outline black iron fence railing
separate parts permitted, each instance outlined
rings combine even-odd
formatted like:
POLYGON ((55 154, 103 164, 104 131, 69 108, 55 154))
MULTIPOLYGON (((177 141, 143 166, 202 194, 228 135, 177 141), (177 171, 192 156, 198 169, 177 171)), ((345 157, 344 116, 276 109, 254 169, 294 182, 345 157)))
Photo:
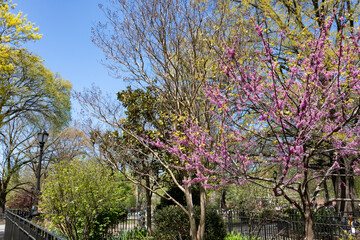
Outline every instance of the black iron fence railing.
MULTIPOLYGON (((245 216, 243 213, 234 211, 228 211, 223 216, 223 218, 228 227, 228 232, 235 232, 247 236, 251 236, 266 240, 270 239, 275 240, 280 240, 287 239, 291 240, 304 239, 305 227, 304 221, 299 214, 276 214, 269 216, 263 216, 259 215, 255 216, 245 216)), ((332 213, 327 215, 317 215, 314 220, 313 226, 315 237, 315 239, 324 239, 328 240, 343 239, 348 239, 355 236, 357 240, 360 239, 360 222, 355 217, 351 222, 354 224, 350 227, 349 223, 349 217, 345 217, 341 214, 332 213)))
POLYGON ((65 238, 60 237, 53 233, 52 233, 45 229, 20 216, 14 212, 7 210, 6 212, 5 225, 5 229, 4 240, 27 240, 29 239, 34 240, 65 240, 65 238))
MULTIPOLYGON (((295 240, 304 238, 305 228, 304 220, 301 218, 300 214, 292 213, 278 213, 270 215, 258 214, 251 216, 246 216, 243 212, 231 211, 222 213, 223 219, 227 227, 228 232, 235 232, 247 236, 253 236, 265 240, 295 240)), ((354 229, 347 225, 349 219, 342 214, 334 213, 323 215, 318 214, 315 218, 313 226, 315 234, 315 239, 333 240, 338 239, 347 239, 351 236, 355 235, 360 238, 360 222, 356 220, 357 224, 354 229)), ((127 216, 121 220, 118 224, 112 226, 107 233, 110 235, 116 235, 126 231, 130 231, 144 227, 146 227, 146 215, 141 212, 128 212, 127 216)))
MULTIPOLYGON (((265 240, 297 240, 304 239, 305 227, 304 221, 299 214, 293 213, 287 213, 283 212, 279 213, 246 215, 242 212, 232 211, 227 211, 222 213, 223 219, 227 226, 228 232, 235 232, 247 236, 251 236, 265 240)), ((354 217, 352 226, 349 225, 350 220, 347 214, 340 214, 332 212, 323 215, 319 214, 314 219, 313 227, 315 235, 315 239, 324 240, 353 239, 360 239, 360 222, 358 217, 354 217)), ((38 240, 62 240, 64 239, 40 227, 26 219, 29 215, 26 211, 6 211, 5 240, 29 239, 38 240)), ((131 212, 129 211, 126 216, 121 219, 119 223, 112 226, 108 230, 108 236, 119 236, 125 232, 129 232, 146 227, 146 212, 131 212)))
POLYGON ((142 212, 135 212, 129 211, 126 216, 119 223, 114 225, 109 228, 108 233, 111 234, 118 234, 124 231, 131 231, 135 229, 140 229, 146 227, 146 213, 142 212))

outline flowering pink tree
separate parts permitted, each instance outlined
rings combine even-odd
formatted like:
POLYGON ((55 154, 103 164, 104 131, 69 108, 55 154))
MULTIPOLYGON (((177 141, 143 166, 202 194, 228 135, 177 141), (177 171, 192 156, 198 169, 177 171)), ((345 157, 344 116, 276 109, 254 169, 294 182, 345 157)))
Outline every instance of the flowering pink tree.
MULTIPOLYGON (((298 44, 299 54, 286 57, 286 68, 277 60, 276 55, 263 35, 262 26, 255 26, 264 44, 258 59, 241 62, 237 55, 237 42, 225 52, 221 62, 224 73, 228 78, 228 82, 220 84, 208 83, 205 88, 209 100, 214 106, 214 117, 218 120, 214 123, 219 127, 216 134, 205 131, 195 123, 188 123, 184 131, 173 132, 170 146, 166 147, 168 151, 179 158, 179 167, 190 173, 184 185, 201 182, 204 187, 216 187, 222 184, 240 184, 250 182, 267 187, 271 186, 275 195, 284 197, 299 210, 305 221, 305 239, 314 239, 312 224, 314 213, 313 205, 321 190, 321 185, 337 170, 343 166, 338 161, 345 159, 350 162, 354 172, 358 172, 359 129, 360 83, 359 57, 360 51, 359 43, 360 35, 359 31, 347 36, 341 32, 336 38, 330 37, 329 33, 332 23, 331 19, 318 32, 311 35, 308 41, 298 44), (279 177, 274 179, 272 175, 273 171, 280 171, 279 177)), ((285 36, 287 32, 281 32, 280 35, 285 36)))

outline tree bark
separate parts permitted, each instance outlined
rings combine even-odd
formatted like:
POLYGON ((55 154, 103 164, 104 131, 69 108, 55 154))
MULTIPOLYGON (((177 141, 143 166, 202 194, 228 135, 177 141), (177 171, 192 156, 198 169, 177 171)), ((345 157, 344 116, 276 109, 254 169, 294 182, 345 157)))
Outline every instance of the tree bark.
POLYGON ((220 210, 228 208, 226 206, 226 188, 224 187, 221 192, 220 203, 220 210))
POLYGON ((198 231, 198 240, 204 240, 205 238, 205 225, 206 213, 207 197, 206 190, 204 187, 200 186, 200 211, 201 209, 200 216, 200 221, 198 231))
POLYGON ((9 192, 7 192, 9 180, 11 178, 7 177, 1 181, 0 184, 0 213, 5 213, 5 208, 7 193, 9 192))
POLYGON ((191 187, 189 186, 185 186, 184 189, 188 213, 190 225, 190 236, 191 240, 198 240, 197 237, 197 227, 195 218, 194 207, 193 205, 191 187))
POLYGON ((314 213, 312 208, 314 203, 312 202, 309 190, 308 179, 308 172, 304 172, 304 185, 302 186, 302 190, 298 193, 300 194, 303 207, 302 208, 302 213, 304 218, 305 226, 305 233, 304 240, 314 240, 315 238, 313 227, 313 219, 314 213))
POLYGON ((324 191, 325 199, 325 203, 328 204, 330 197, 329 198, 329 193, 327 184, 326 179, 323 183, 324 191))
POLYGON ((152 206, 151 208, 152 201, 151 199, 152 195, 150 189, 150 180, 149 176, 146 176, 145 180, 146 182, 146 192, 145 190, 146 198, 146 208, 147 226, 147 235, 150 236, 151 236, 152 232, 152 223, 151 218, 152 206))
POLYGON ((345 201, 341 200, 337 202, 336 210, 339 212, 353 212, 358 208, 356 208, 354 199, 356 198, 356 193, 355 189, 353 169, 351 168, 352 162, 347 163, 344 159, 340 159, 339 162, 341 168, 337 170, 332 178, 333 187, 336 199, 352 199, 352 201, 345 201))
POLYGON ((313 216, 310 203, 306 203, 305 210, 304 208, 305 226, 305 240, 313 240, 315 238, 313 228, 313 216))
POLYGON ((6 198, 6 194, 1 194, 0 197, 0 213, 5 213, 5 208, 6 198))

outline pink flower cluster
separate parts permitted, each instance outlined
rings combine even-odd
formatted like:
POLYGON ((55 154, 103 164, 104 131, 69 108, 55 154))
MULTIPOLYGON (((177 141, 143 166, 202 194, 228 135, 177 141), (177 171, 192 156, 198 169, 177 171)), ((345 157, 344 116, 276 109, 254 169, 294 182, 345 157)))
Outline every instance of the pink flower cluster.
MULTIPOLYGON (((183 184, 188 184, 201 182, 207 187, 214 187, 231 182, 240 184, 249 181, 273 181, 267 170, 273 165, 282 170, 276 184, 289 186, 300 181, 312 168, 311 164, 330 152, 334 155, 332 170, 340 167, 336 160, 340 157, 352 155, 357 157, 360 140, 359 111, 360 103, 360 71, 359 60, 360 48, 359 44, 360 33, 356 32, 350 35, 341 34, 335 45, 329 34, 332 23, 331 19, 324 27, 304 42, 298 42, 299 54, 284 56, 287 68, 277 59, 277 55, 263 35, 262 26, 255 26, 263 42, 263 48, 259 55, 258 64, 254 65, 255 60, 238 59, 237 47, 232 46, 227 48, 220 62, 228 81, 227 85, 207 82, 203 87, 209 101, 215 108, 210 132, 189 120, 183 127, 182 135, 174 131, 166 144, 158 142, 154 144, 165 149, 179 159, 179 163, 175 164, 178 169, 188 171, 192 178, 183 184)), ((324 172, 311 171, 314 177, 321 176, 324 172)), ((359 172, 358 164, 354 164, 355 172, 359 172)), ((282 30, 281 37, 285 38, 286 32, 282 30)))

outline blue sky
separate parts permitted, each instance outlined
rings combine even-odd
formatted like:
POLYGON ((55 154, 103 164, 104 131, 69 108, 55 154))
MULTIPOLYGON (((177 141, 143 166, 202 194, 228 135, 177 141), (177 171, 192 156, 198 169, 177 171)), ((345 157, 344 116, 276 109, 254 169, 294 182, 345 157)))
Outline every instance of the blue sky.
MULTIPOLYGON (((99 21, 104 20, 102 11, 98 8, 98 4, 102 0, 13 0, 17 5, 15 12, 21 11, 27 15, 28 20, 34 23, 39 27, 39 32, 44 35, 41 40, 31 43, 26 44, 25 47, 38 54, 45 60, 44 65, 49 68, 52 72, 57 72, 64 78, 69 80, 72 84, 75 91, 81 91, 85 88, 89 88, 93 84, 100 87, 103 91, 114 94, 128 85, 121 80, 112 78, 108 73, 106 67, 101 64, 101 60, 105 58, 103 54, 90 40, 91 32, 91 27, 99 21)), ((73 118, 76 119, 76 114, 80 106, 73 101, 73 118)))

